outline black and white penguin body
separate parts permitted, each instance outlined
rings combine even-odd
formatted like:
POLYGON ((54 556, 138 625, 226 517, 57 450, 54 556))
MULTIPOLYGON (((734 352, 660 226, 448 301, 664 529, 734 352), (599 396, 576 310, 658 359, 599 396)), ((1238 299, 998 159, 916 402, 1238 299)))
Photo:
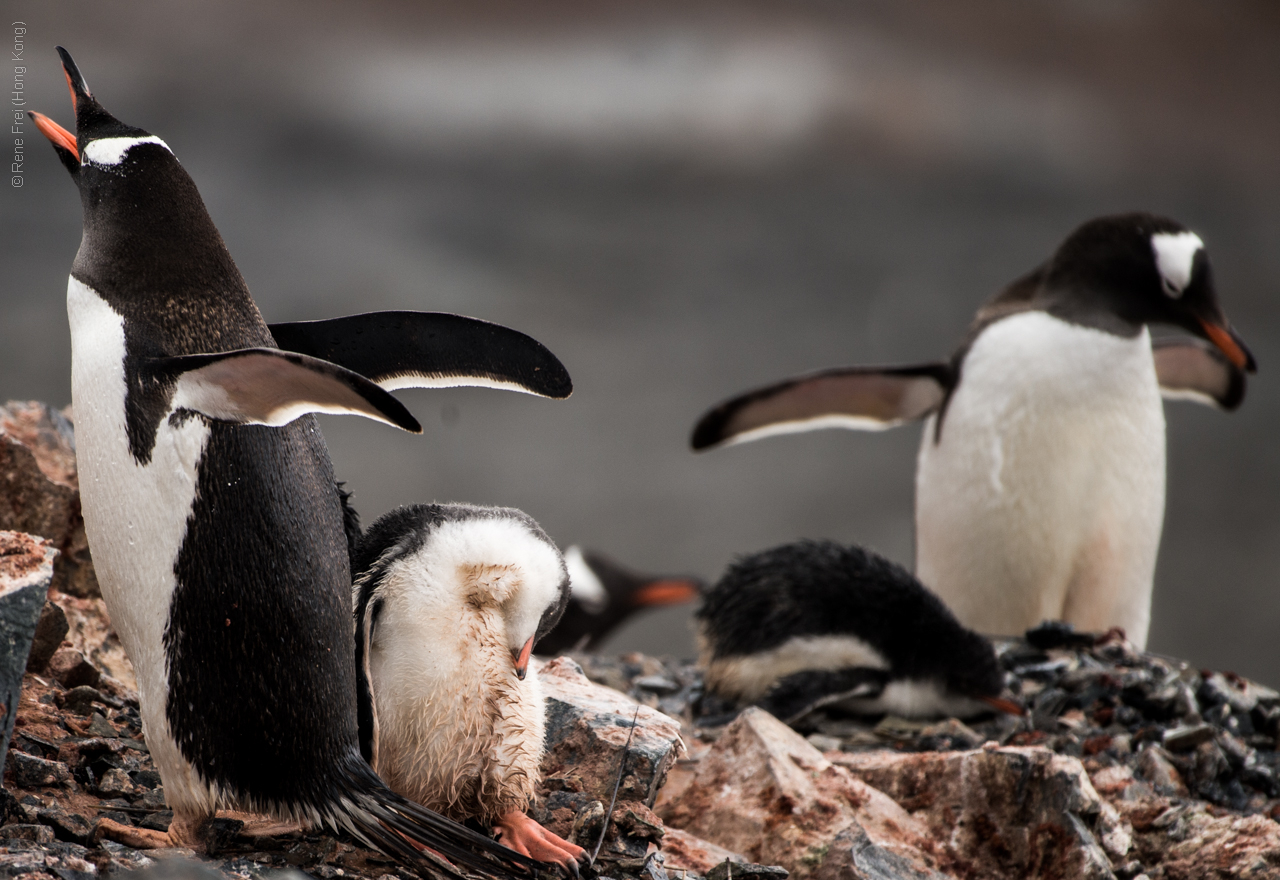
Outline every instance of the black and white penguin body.
POLYGON ((708 591, 696 615, 700 652, 708 690, 722 697, 760 705, 789 723, 823 705, 861 714, 890 713, 906 717, 969 716, 996 709, 1016 711, 1012 704, 1000 698, 1004 680, 991 642, 962 626, 938 598, 901 567, 863 548, 826 541, 799 541, 737 559, 708 591))
POLYGON ((543 747, 545 706, 536 674, 527 674, 532 647, 557 623, 569 596, 568 576, 559 550, 531 518, 517 510, 454 504, 403 507, 377 520, 358 543, 354 595, 362 751, 376 770, 396 792, 456 820, 472 818, 498 828, 503 841, 526 855, 559 862, 576 860, 582 851, 550 834, 523 815, 534 799, 543 747))
POLYGON ((537 644, 538 653, 552 655, 567 651, 596 649, 604 639, 625 622, 644 610, 693 601, 706 586, 700 579, 689 577, 653 576, 637 573, 596 552, 573 545, 565 550, 564 557, 569 574, 571 591, 565 612, 558 625, 537 644))
MULTIPOLYGON (((137 673, 146 738, 175 815, 174 837, 193 831, 219 807, 239 808, 346 830, 391 853, 413 858, 406 836, 474 867, 508 870, 474 853, 484 849, 514 865, 521 860, 491 841, 393 795, 360 758, 357 735, 349 566, 341 502, 314 412, 356 413, 417 431, 415 419, 375 379, 386 378, 370 366, 380 340, 366 339, 368 377, 335 362, 279 349, 185 171, 161 139, 115 120, 94 100, 69 55, 60 50, 76 110, 76 135, 33 113, 78 185, 84 209, 84 236, 68 282, 68 310, 73 346, 72 385, 83 512, 95 566, 111 618, 137 673)), ((414 368, 432 381, 468 384, 465 366, 435 364, 424 349, 417 367, 388 364, 397 377, 414 368)), ((398 313, 379 323, 386 330, 414 322, 398 313)), ((491 383, 491 373, 481 368, 476 384, 491 383)))
POLYGON ((1049 261, 982 306, 962 347, 950 361, 896 368, 846 367, 794 379, 731 399, 705 415, 693 433, 694 449, 824 427, 879 429, 925 418, 916 477, 916 574, 970 627, 993 634, 1018 634, 1046 619, 1063 619, 1086 631, 1121 626, 1136 645, 1146 644, 1153 577, 1163 517, 1165 477, 1165 424, 1161 397, 1193 399, 1233 410, 1243 399, 1246 372, 1255 369, 1252 357, 1217 303, 1207 255, 1200 238, 1173 221, 1145 214, 1128 214, 1091 220, 1072 233, 1049 261), (1151 342, 1147 324, 1171 324, 1203 338, 1151 342))

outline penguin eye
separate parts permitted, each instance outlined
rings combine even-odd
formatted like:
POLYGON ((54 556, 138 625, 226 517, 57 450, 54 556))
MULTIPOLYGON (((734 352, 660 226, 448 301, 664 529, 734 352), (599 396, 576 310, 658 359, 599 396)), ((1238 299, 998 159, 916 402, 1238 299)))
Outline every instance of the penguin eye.
POLYGON ((1179 298, 1182 292, 1168 277, 1161 276, 1162 287, 1165 294, 1170 297, 1175 299, 1179 298))

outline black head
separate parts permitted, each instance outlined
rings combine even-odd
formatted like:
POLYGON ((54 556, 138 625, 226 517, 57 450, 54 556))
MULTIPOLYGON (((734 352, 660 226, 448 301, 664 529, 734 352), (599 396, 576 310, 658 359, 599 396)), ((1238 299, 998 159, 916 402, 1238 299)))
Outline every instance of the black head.
MULTIPOLYGON (((172 311, 186 311, 181 324, 198 317, 215 338, 229 318, 214 315, 220 308, 235 314, 234 325, 258 325, 261 320, 192 180, 165 143, 143 129, 120 122, 97 101, 69 53, 58 48, 77 120, 74 136, 44 115, 31 114, 76 182, 82 199, 84 236, 71 273, 110 301, 119 310, 129 312, 129 302, 148 308, 160 304, 172 311)), ((265 332, 257 338, 229 340, 225 345, 207 339, 191 351, 266 343, 265 332)), ((168 354, 185 352, 183 345, 167 340, 168 354)))
POLYGON ((1042 291, 1049 297, 1048 311, 1065 319, 1121 332, 1136 332, 1143 324, 1158 323, 1174 325, 1215 344, 1238 369, 1254 371, 1254 357, 1230 325, 1217 299, 1208 256, 1200 237, 1173 220, 1142 212, 1097 218, 1082 225, 1063 242, 1044 269, 1042 291))

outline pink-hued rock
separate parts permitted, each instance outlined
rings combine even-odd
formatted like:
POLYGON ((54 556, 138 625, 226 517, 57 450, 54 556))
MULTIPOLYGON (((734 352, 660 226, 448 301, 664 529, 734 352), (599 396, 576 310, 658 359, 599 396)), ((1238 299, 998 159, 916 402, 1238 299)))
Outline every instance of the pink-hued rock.
POLYGON ((686 831, 668 826, 662 841, 662 850, 667 870, 683 870, 704 876, 714 867, 727 859, 735 863, 745 863, 746 859, 741 855, 698 837, 686 831))
POLYGON ((50 539, 61 554, 55 563, 53 590, 78 596, 98 596, 100 592, 92 566, 81 513, 72 427, 68 417, 42 403, 11 401, 0 409, 0 528, 25 532, 50 539))
POLYGON ((1258 880, 1280 877, 1280 823, 1263 815, 1244 816, 1216 809, 1204 802, 1175 800, 1153 797, 1137 801, 1115 803, 1117 808, 1134 829, 1133 854, 1150 874, 1169 880, 1225 880, 1239 878, 1258 880))
POLYGON ((840 878, 844 880, 877 875, 866 867, 890 866, 904 876, 935 877, 946 855, 928 840, 929 830, 888 797, 832 763, 804 739, 768 713, 752 707, 730 724, 699 762, 691 780, 679 794, 658 804, 664 822, 741 854, 754 863, 783 865, 798 878, 840 878))
POLYGON ((1101 800, 1079 760, 1036 747, 986 748, 972 751, 899 754, 887 752, 847 753, 835 758, 862 780, 887 794, 947 843, 971 876, 1038 878, 1111 878, 1111 858, 1122 859, 1131 845, 1130 832, 1115 810, 1101 800))

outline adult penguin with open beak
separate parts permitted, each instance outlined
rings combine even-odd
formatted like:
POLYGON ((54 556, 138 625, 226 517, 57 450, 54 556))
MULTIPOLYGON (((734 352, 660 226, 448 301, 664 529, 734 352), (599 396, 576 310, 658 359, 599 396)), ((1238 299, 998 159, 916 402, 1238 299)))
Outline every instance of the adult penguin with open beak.
POLYGON ((358 745, 350 570, 340 499, 315 412, 359 414, 417 432, 421 427, 387 389, 414 386, 487 385, 561 398, 571 393, 570 379, 556 357, 531 338, 496 325, 456 316, 401 312, 268 327, 189 177, 162 139, 115 119, 94 98, 69 54, 59 47, 77 118, 74 136, 41 114, 31 114, 80 188, 84 234, 68 283, 77 456, 86 529, 108 612, 136 671, 147 740, 174 816, 169 839, 199 845, 203 824, 220 808, 237 808, 343 831, 404 860, 415 860, 424 846, 483 874, 512 875, 537 863, 391 792, 362 759, 358 745))

